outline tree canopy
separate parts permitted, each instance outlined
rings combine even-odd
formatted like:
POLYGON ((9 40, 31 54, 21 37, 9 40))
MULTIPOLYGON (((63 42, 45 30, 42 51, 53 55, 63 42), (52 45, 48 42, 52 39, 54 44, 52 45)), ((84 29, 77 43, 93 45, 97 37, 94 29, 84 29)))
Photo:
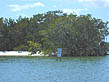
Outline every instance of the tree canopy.
POLYGON ((57 48, 62 48, 63 50, 63 55, 74 56, 93 56, 104 55, 104 54, 106 50, 105 42, 104 41, 106 36, 109 34, 107 24, 108 26, 108 22, 105 22, 100 19, 95 18, 90 15, 91 14, 76 16, 78 15, 71 14, 67 15, 69 14, 64 13, 61 11, 50 11, 45 13, 34 15, 30 18, 24 17, 23 19, 21 16, 16 20, 10 18, 8 19, 0 18, 0 49, 1 51, 20 50, 27 50, 33 53, 35 53, 38 51, 45 53, 43 54, 47 54, 51 55, 52 53, 56 53, 57 48))

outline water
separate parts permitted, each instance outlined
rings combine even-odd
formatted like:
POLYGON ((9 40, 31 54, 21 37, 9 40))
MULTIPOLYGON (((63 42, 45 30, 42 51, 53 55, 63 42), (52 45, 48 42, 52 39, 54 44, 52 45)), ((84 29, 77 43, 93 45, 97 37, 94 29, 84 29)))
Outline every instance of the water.
POLYGON ((69 57, 63 58, 61 62, 60 61, 56 61, 56 58, 51 58, 31 57, 33 58, 25 57, 0 57, 0 82, 109 82, 109 56, 105 56, 103 57, 69 57))

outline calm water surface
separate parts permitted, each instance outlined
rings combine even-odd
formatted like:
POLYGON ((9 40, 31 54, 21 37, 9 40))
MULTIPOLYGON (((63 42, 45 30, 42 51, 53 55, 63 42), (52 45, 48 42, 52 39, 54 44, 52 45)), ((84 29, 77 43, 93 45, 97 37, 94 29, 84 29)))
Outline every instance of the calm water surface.
POLYGON ((0 82, 109 82, 109 56, 104 56, 106 57, 75 57, 69 58, 71 57, 63 58, 61 62, 57 61, 56 62, 56 58, 40 58, 35 57, 31 58, 27 57, 0 57, 0 82))

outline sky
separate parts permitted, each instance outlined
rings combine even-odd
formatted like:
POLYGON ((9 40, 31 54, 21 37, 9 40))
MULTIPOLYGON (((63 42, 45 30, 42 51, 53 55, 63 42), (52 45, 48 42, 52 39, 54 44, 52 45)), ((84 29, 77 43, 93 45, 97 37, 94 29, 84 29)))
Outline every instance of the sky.
POLYGON ((109 0, 0 0, 0 17, 3 17, 10 18, 10 17, 15 19, 20 16, 27 17, 31 17, 36 14, 40 13, 44 13, 48 11, 59 10, 61 10, 66 13, 74 13, 74 11, 77 15, 92 14, 93 17, 99 18, 105 21, 109 21, 109 0))
MULTIPOLYGON (((73 13, 76 12, 74 13, 78 15, 82 15, 91 14, 93 18, 94 17, 101 19, 104 21, 109 21, 109 0, 0 0, 0 17, 3 17, 16 19, 20 16, 25 17, 32 17, 32 16, 37 14, 40 13, 44 13, 48 11, 61 10, 66 13, 71 14, 69 13, 73 13)), ((109 41, 109 38, 108 39, 109 41)))

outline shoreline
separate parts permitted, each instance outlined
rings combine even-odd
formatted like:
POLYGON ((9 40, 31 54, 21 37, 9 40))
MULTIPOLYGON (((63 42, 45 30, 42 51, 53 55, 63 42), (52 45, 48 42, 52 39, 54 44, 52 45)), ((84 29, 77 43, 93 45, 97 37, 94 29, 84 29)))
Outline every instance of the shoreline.
MULTIPOLYGON (((31 56, 28 54, 32 54, 30 52, 26 51, 0 51, 0 56, 31 56)), ((30 55, 32 56, 44 56, 44 54, 40 54, 38 52, 35 54, 30 55)))
MULTIPOLYGON (((38 52, 35 54, 30 55, 31 53, 27 51, 0 51, 0 57, 3 56, 20 56, 25 57, 23 56, 28 57, 32 57, 36 56, 37 58, 37 56, 42 57, 52 57, 54 56, 45 55, 41 53, 40 55, 38 52)), ((62 56, 65 57, 89 57, 87 56, 62 56)), ((107 54, 108 55, 102 55, 105 56, 109 55, 109 51, 107 54)), ((96 57, 96 56, 95 55, 95 57, 96 57)))

